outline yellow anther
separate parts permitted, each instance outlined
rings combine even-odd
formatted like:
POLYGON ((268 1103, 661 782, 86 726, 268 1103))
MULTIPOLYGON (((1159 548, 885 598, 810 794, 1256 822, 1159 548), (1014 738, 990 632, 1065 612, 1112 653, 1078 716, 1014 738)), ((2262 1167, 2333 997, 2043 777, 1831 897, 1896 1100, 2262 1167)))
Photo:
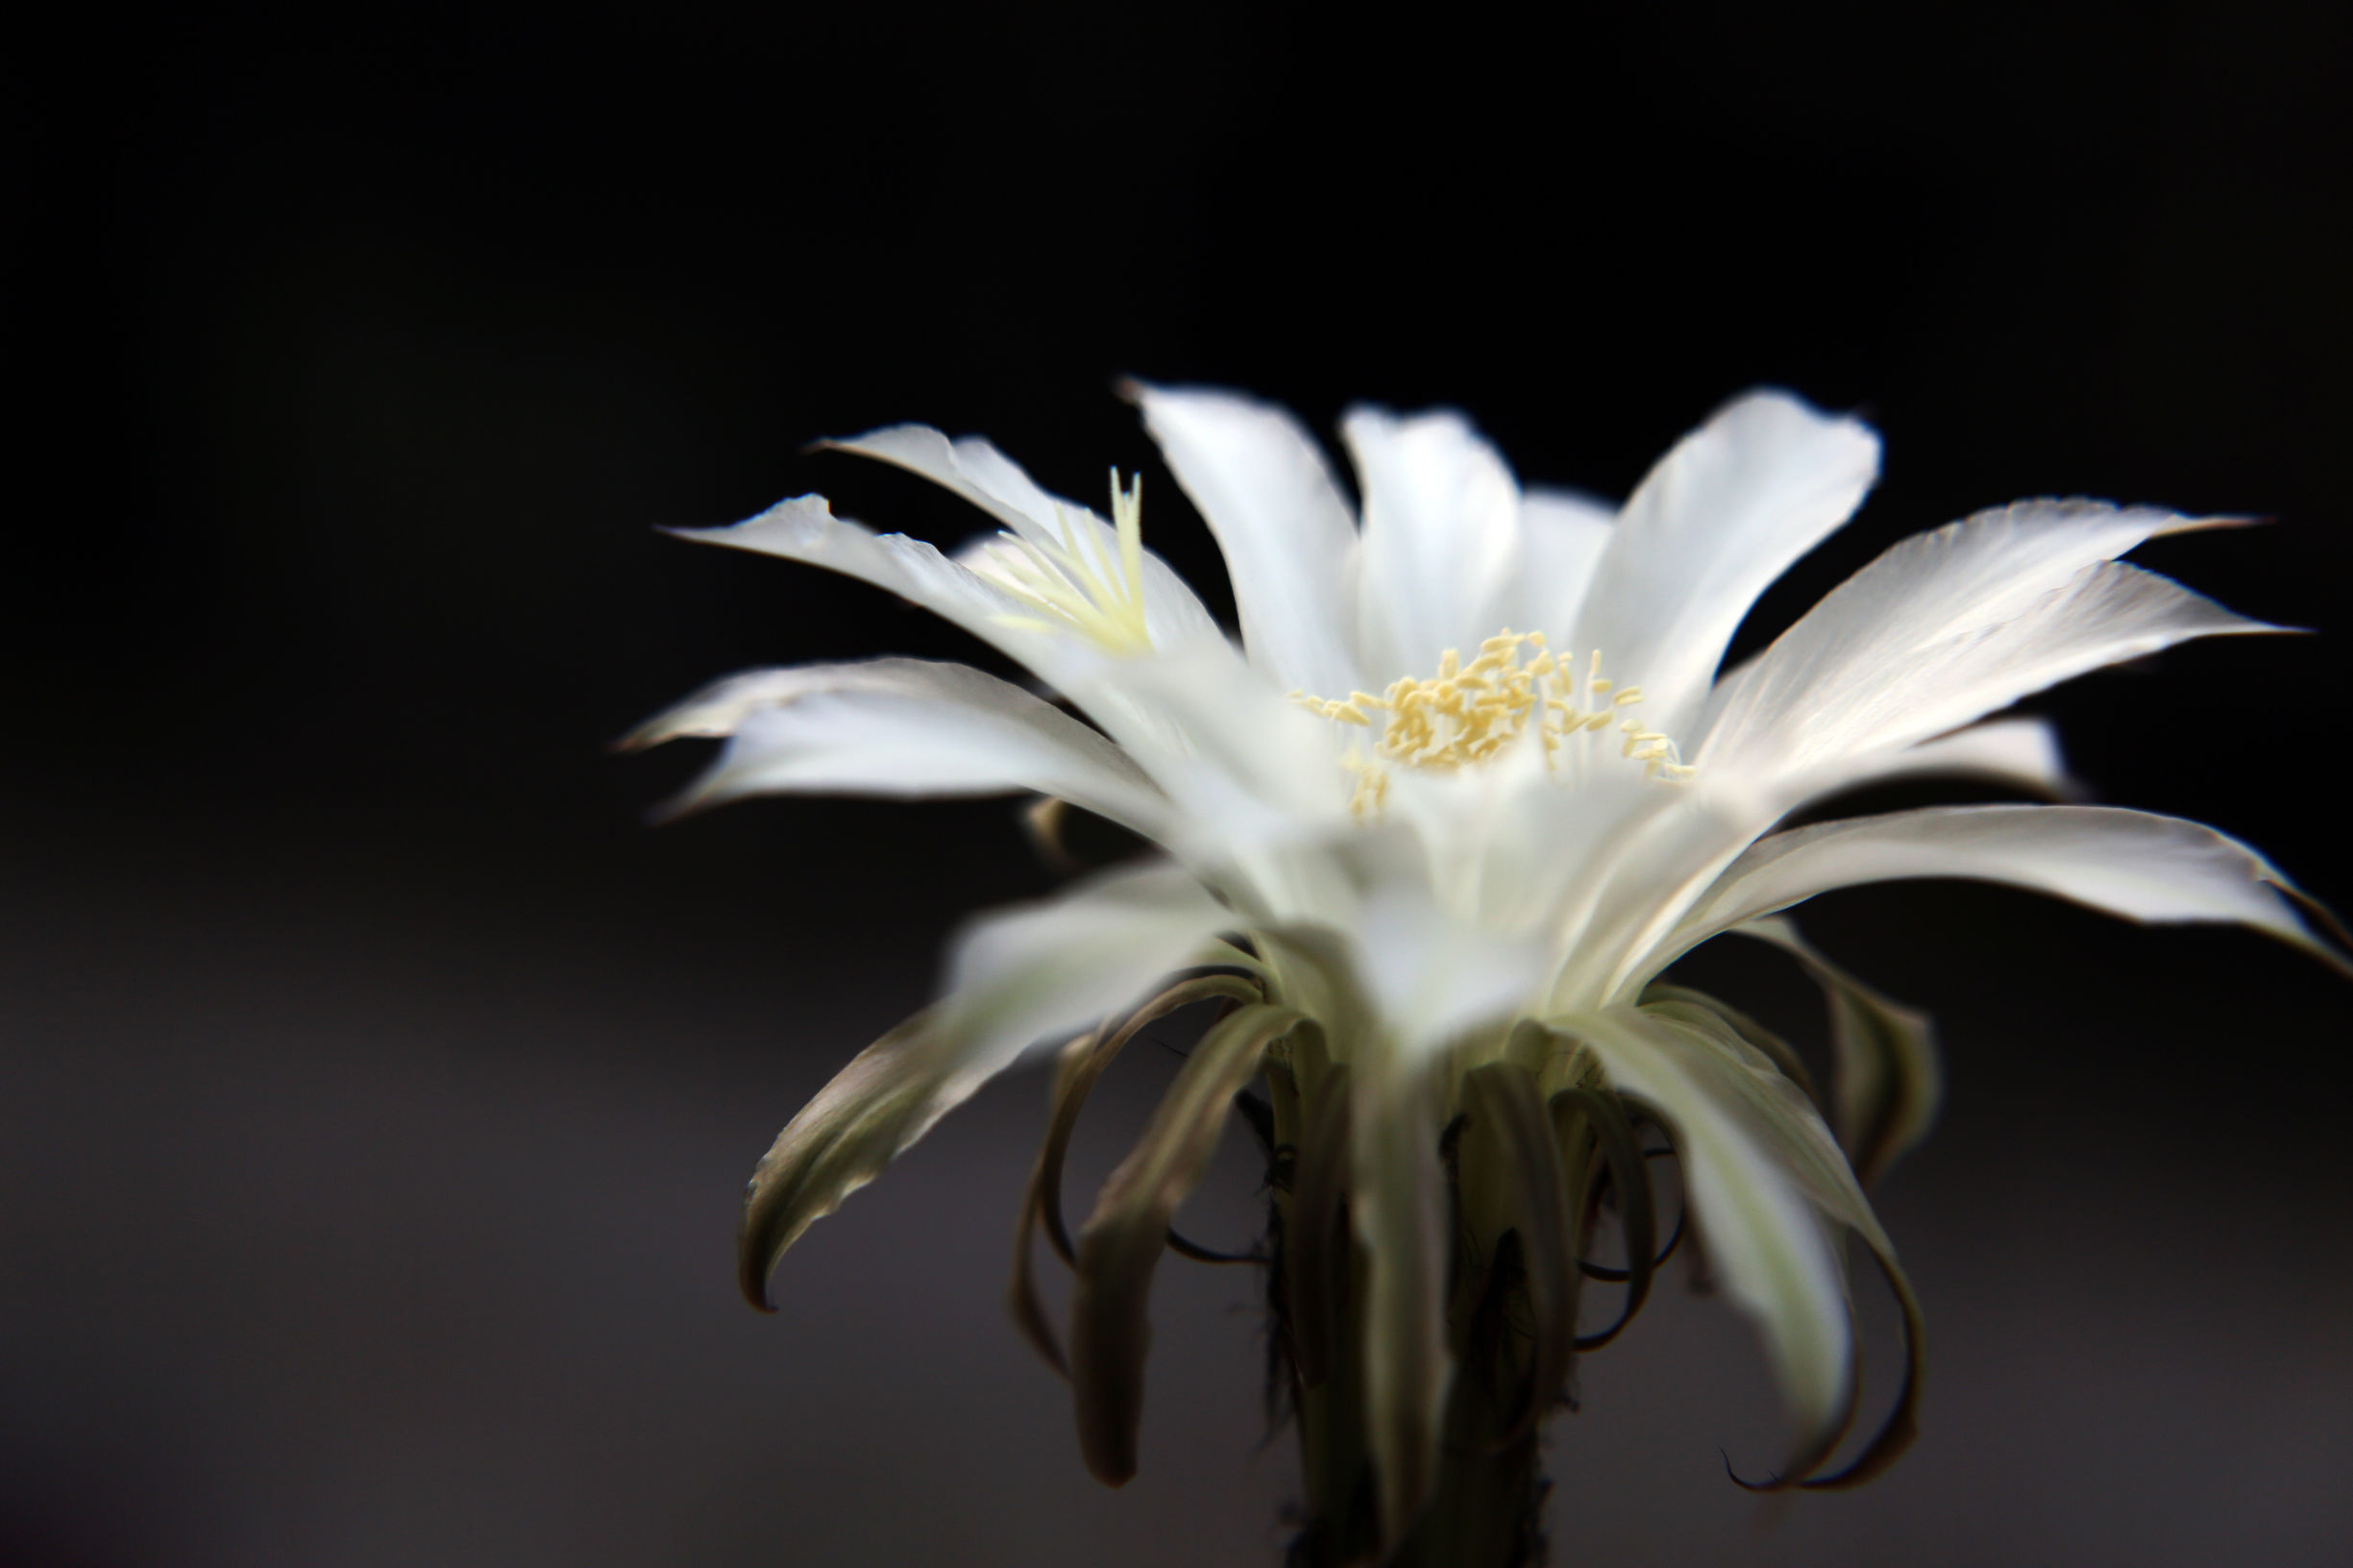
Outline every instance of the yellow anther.
POLYGON ((1327 720, 1378 731, 1370 752, 1352 745, 1343 755, 1342 765, 1355 781, 1349 807, 1358 818, 1380 811, 1386 796, 1390 764, 1446 772, 1494 760, 1533 725, 1548 766, 1556 768, 1568 738, 1618 725, 1622 756, 1644 764, 1648 775, 1680 781, 1693 775, 1669 738, 1618 714, 1643 698, 1634 685, 1612 694, 1613 683, 1599 676, 1599 655, 1588 655, 1581 687, 1574 656, 1547 651, 1540 634, 1506 631, 1483 640, 1466 664, 1456 648, 1444 650, 1434 677, 1401 676, 1380 696, 1355 689, 1345 699, 1328 699, 1294 691, 1291 699, 1327 720))

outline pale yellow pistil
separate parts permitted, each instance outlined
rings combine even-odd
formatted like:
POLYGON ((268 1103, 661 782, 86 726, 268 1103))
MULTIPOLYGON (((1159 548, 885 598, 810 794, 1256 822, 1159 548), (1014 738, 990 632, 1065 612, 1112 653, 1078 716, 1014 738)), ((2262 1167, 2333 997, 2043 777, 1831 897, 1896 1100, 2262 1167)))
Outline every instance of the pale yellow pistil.
POLYGON ((1137 655, 1151 650, 1144 598, 1140 516, 1140 474, 1124 489, 1115 468, 1110 471, 1116 559, 1091 518, 1073 519, 1058 505, 1055 515, 1060 540, 1043 542, 1009 532, 986 546, 979 568, 993 583, 1037 613, 997 618, 1001 625, 1050 633, 1077 632, 1116 655, 1137 655))
POLYGON ((1548 650, 1542 633, 1516 633, 1507 629, 1483 641, 1477 655, 1465 665, 1458 649, 1444 650, 1435 678, 1402 677, 1378 696, 1359 690, 1336 700, 1294 691, 1292 698, 1325 719, 1379 731, 1370 755, 1352 746, 1341 760, 1356 781, 1350 810, 1359 817, 1378 813, 1386 796, 1390 764, 1450 772, 1489 760, 1524 734, 1532 716, 1540 715, 1539 731, 1549 768, 1572 736, 1616 727, 1622 738, 1621 755, 1642 762, 1649 776, 1681 779, 1693 774, 1669 738, 1622 714, 1642 699, 1639 687, 1617 688, 1601 674, 1599 651, 1586 658, 1584 679, 1576 678, 1575 658, 1548 650))

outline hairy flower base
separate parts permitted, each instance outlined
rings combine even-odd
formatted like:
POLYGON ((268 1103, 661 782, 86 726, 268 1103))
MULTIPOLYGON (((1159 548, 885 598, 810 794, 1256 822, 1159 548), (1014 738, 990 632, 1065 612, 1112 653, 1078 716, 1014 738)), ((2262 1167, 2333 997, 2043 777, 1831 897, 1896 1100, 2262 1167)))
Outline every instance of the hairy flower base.
MULTIPOLYGON (((1650 1099, 1617 1091, 1601 1057, 1574 1030, 1529 1019, 1465 1041, 1403 1083, 1368 1084, 1344 1048, 1347 1032, 1285 1002, 1280 968, 1238 944, 1236 964, 1182 975, 1150 999, 1061 1048, 1051 1085, 1046 1130, 1017 1213, 1009 1306, 1025 1337, 1072 1385, 1082 1455, 1098 1480, 1121 1485, 1137 1472, 1151 1281, 1163 1252, 1267 1266, 1281 1386, 1300 1432, 1307 1513, 1293 1562, 1522 1563, 1538 1542, 1537 1436, 1543 1418, 1569 1403, 1575 1358, 1605 1347, 1633 1320, 1689 1228, 1679 1213, 1663 1241, 1653 1163, 1678 1154, 1673 1117, 1650 1099), (1092 1087, 1145 1027, 1210 1003, 1218 1009, 1136 1145, 1111 1174, 1074 1238, 1061 1204, 1066 1150, 1092 1087), (1239 1109, 1262 1148, 1271 1211, 1262 1251, 1222 1256, 1184 1239, 1173 1217, 1204 1175, 1229 1111, 1239 1109), (1066 1350, 1037 1286, 1032 1258, 1039 1231, 1074 1275, 1066 1350), (1421 1302, 1382 1301, 1366 1249, 1404 1237, 1425 1255, 1385 1276, 1421 1302), (1622 1290, 1603 1328, 1580 1332, 1581 1285, 1603 1280, 1622 1290), (1397 1370, 1416 1366, 1444 1384, 1436 1400, 1399 1400, 1397 1370), (1608 1218, 1622 1240, 1622 1267, 1593 1257, 1608 1218)), ((1924 1018, 1870 992, 1800 947, 1830 997, 1847 1156, 1861 1172, 1882 1168, 1923 1127, 1915 1108, 1933 1098, 1934 1056, 1924 1018)), ((1855 1417, 1860 1380, 1849 1375, 1846 1411, 1753 1490, 1854 1486, 1884 1469, 1913 1440, 1924 1344, 1917 1301, 1874 1224, 1864 1231, 1903 1309, 1908 1364, 1895 1409, 1844 1466, 1828 1464, 1855 1417)), ((1798 1087, 1804 1103, 1777 1110, 1819 1127, 1827 1112, 1800 1058, 1755 1020, 1697 992, 1661 983, 1632 1012, 1648 1026, 1679 1034, 1733 1070, 1798 1087)), ((804 1211, 812 1176, 842 1139, 813 1134, 803 1116, 780 1138, 747 1190, 739 1262, 748 1295, 763 1306, 766 1275, 804 1211)))

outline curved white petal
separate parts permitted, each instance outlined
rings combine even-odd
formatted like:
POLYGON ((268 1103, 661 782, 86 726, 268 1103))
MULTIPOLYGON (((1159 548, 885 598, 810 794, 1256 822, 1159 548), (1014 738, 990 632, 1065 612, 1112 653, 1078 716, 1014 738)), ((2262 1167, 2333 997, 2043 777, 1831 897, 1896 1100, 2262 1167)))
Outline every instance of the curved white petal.
POLYGON ((1247 652, 1282 688, 1343 698, 1365 681, 1350 649, 1348 593, 1358 544, 1351 509, 1315 442, 1286 410, 1226 391, 1125 384, 1175 477, 1215 536, 1228 569, 1247 652))
POLYGON ((2112 807, 2001 805, 1926 809, 1816 824, 1763 839, 1730 866, 1660 953, 1645 965, 1649 973, 1709 936, 1833 889, 1899 878, 1949 877, 2004 882, 2066 898, 2143 922, 2229 921, 2246 924, 2312 951, 2341 969, 2347 961, 2316 940, 2295 912, 2287 879, 2249 847, 2209 827, 2183 820, 2112 807))
POLYGON ((1442 412, 1405 418, 1360 406, 1343 417, 1342 432, 1359 473, 1364 502, 1356 604, 1359 663, 1377 691, 1400 676, 1430 674, 1450 647, 1470 659, 1484 639, 1504 629, 1507 589, 1516 559, 1519 496, 1515 479, 1500 456, 1458 413, 1442 412))
POLYGON ((1811 766, 1851 752, 1904 745, 1960 724, 2075 674, 2195 636, 2268 630, 2163 578, 2112 560, 2153 535, 2231 522, 2083 502, 2034 502, 1978 515, 1895 545, 1830 594, 1727 683, 1699 754, 1703 760, 1751 771, 1811 766))
POLYGON ((1574 740, 1549 757, 1533 729, 1480 766, 1448 772, 1394 767, 1388 772, 1382 821, 1410 832, 1422 850, 1428 882, 1443 907, 1492 931, 1539 931, 1549 946, 1571 907, 1585 904, 1603 891, 1590 873, 1637 835, 1648 819, 1676 803, 1681 791, 1645 777, 1643 765, 1621 756, 1618 736, 1593 736, 1599 759, 1583 757, 1574 740))
MULTIPOLYGON (((952 441, 935 428, 909 424, 884 428, 856 437, 824 441, 821 447, 886 461, 924 477, 981 507, 1032 546, 1073 550, 1115 576, 1121 549, 1115 528, 1089 508, 1044 491, 1023 470, 984 438, 968 436, 952 441)), ((1146 549, 1139 559, 1148 625, 1156 648, 1223 635, 1190 588, 1158 554, 1146 549)))
POLYGON ((1099 687, 1155 720, 1152 728, 1123 738, 1131 754, 1194 818, 1221 840, 1300 836, 1344 821, 1350 787, 1335 724, 1312 716, 1278 693, 1263 674, 1238 659, 1199 650, 1170 657, 1117 665, 1103 671, 1099 687))
POLYGON ((1039 543, 1057 542, 1060 530, 1056 500, 983 437, 968 437, 952 441, 936 428, 911 423, 882 428, 855 437, 827 439, 816 444, 821 449, 845 452, 888 462, 930 479, 982 508, 1011 529, 1039 543))
MULTIPOLYGON (((834 516, 824 497, 810 495, 785 501, 744 522, 723 527, 667 530, 682 538, 765 553, 826 568, 887 589, 942 617, 1018 661, 1073 700, 1120 743, 1138 747, 1163 725, 1105 684, 1105 674, 1153 661, 1117 658, 1085 636, 1043 625, 1035 607, 927 543, 902 535, 878 535, 859 523, 834 516)), ((1179 644, 1187 663, 1241 667, 1241 659, 1221 634, 1179 644)))
POLYGON ((900 534, 880 535, 856 521, 835 517, 825 497, 812 494, 785 500, 749 519, 726 527, 667 529, 679 538, 764 553, 825 568, 891 591, 984 640, 1051 680, 1067 661, 1065 647, 1071 642, 1023 628, 1031 608, 927 543, 900 534))
POLYGON ((1080 883, 1056 898, 986 915, 968 923, 954 943, 946 996, 856 1057, 788 1124, 761 1163, 748 1190, 739 1251, 743 1289, 754 1302, 765 1302, 765 1280, 793 1240, 864 1184, 1036 1041, 1088 1027, 1139 995, 1160 975, 1182 964, 1232 919, 1195 882, 1164 862, 1080 883))
POLYGON ((1425 1060, 1459 1038, 1464 1031, 1502 1019, 1533 993, 1543 974, 1543 948, 1532 933, 1519 935, 1481 929, 1442 909, 1412 880, 1395 879, 1370 889, 1355 916, 1352 939, 1368 992, 1391 1035, 1409 1056, 1425 1060))
POLYGON ((1060 797, 1152 837, 1168 832, 1169 803, 1136 764, 1101 734, 1010 682, 960 664, 892 658, 861 663, 816 665, 751 672, 723 680, 639 728, 625 743, 638 747, 683 736, 731 737, 718 760, 672 807, 681 811, 754 794, 836 792, 906 796, 951 796, 1032 791, 1060 797))
POLYGON ((1980 778, 2056 796, 2068 795, 2077 787, 2067 771, 2055 729, 2049 723, 2037 717, 1987 722, 1875 758, 1869 777, 1873 783, 1913 776, 1956 775, 1980 778))
MULTIPOLYGON (((1689 1028, 1634 1009, 1616 1008, 1556 1020, 1596 1052, 1615 1088, 1654 1105, 1670 1121, 1703 1243, 1728 1295, 1758 1323, 1782 1389, 1798 1417, 1809 1454, 1835 1431, 1848 1401, 1851 1331, 1843 1263, 1815 1204, 1838 1193, 1845 1164, 1825 1129, 1828 1169, 1818 1142, 1806 1137, 1796 1109, 1785 1104, 1763 1107, 1777 1091, 1753 1067, 1728 1058, 1689 1028)), ((1876 1232, 1865 1204, 1859 1214, 1876 1232)))
POLYGON ((1771 776, 1717 768, 1676 785, 1605 776, 1581 781, 1554 807, 1558 823, 1496 847, 1506 852, 1541 841, 1545 870, 1570 872, 1571 896, 1559 904, 1554 920, 1562 959, 1551 992, 1555 1007, 1631 994, 1660 965, 1645 956, 1674 932, 1729 865, 1772 824, 1802 806, 1859 787, 1917 776, 1974 776, 2045 795, 2063 796, 2071 790, 2050 726, 2038 719, 1988 723, 1901 750, 1837 759, 1806 772, 1771 776))
POLYGON ((1852 513, 1878 474, 1877 437, 1857 420, 1826 416, 1786 393, 1758 391, 1730 403, 1684 439, 1652 470, 1624 506, 1586 592, 1569 646, 1579 653, 1600 650, 1616 679, 1637 684, 1646 695, 1645 720, 1667 734, 1685 740, 1728 642, 1760 593, 1852 513))
POLYGON ((1648 787, 1614 822, 1579 875, 1578 897, 1563 908, 1558 927, 1562 967, 1550 989, 1551 1006, 1565 1009, 1632 998, 1650 972, 1635 973, 1641 960, 1759 831, 1782 814, 1771 798, 1741 781, 1703 777, 1688 784, 1648 787))
POLYGON ((1990 721, 1900 749, 1841 758, 1815 770, 1779 778, 1770 797, 1777 814, 1847 790, 1909 778, 1939 776, 1973 778, 2060 798, 2075 793, 2077 786, 2067 772, 2054 728, 2039 717, 1990 721))
POLYGON ((1506 620, 1513 630, 1542 632, 1554 648, 1569 650, 1578 612, 1599 559, 1609 540, 1616 514, 1614 507, 1586 496, 1560 490, 1536 489, 1524 492, 1520 503, 1519 559, 1513 573, 1506 620))
POLYGON ((1164 860, 1112 870, 1073 885, 1054 897, 984 915, 967 923, 951 943, 942 1019, 964 1040, 968 1065, 993 1075, 1033 1044, 1086 1027, 1138 997, 1154 979, 1187 963, 1202 944, 1236 923, 1234 916, 1187 872, 1164 860))

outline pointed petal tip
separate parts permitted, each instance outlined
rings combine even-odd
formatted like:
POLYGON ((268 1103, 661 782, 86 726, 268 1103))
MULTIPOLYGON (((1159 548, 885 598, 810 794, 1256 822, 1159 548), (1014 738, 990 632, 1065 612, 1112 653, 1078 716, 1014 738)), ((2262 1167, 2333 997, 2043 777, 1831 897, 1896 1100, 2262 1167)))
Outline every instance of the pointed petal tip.
POLYGON ((1748 388, 1722 401, 1701 424, 1701 429, 1728 417, 1756 417, 1768 408, 1780 415, 1795 415, 1811 425, 1848 427, 1864 434, 1876 445, 1879 433, 1860 409, 1839 409, 1823 406, 1791 388, 1768 383, 1748 388))
MULTIPOLYGON (((2227 623, 2198 634, 2212 636, 2266 636, 2272 635, 2300 636, 2318 635, 2316 628, 2269 623, 2240 614, 2212 600, 2206 602, 2227 619, 2227 623)), ((2161 648, 2151 651, 2164 652, 2167 649, 2161 648)))
POLYGON ((2181 533, 2268 526, 2276 520, 2268 514, 2220 514, 2199 515, 2181 514, 2169 522, 2152 528, 2151 537, 2161 537, 2181 533))
POLYGON ((739 1291, 748 1306, 765 1314, 774 1314, 779 1311, 769 1289, 768 1274, 753 1255, 747 1253, 740 1262, 738 1280, 739 1291))
POLYGON ((2330 907, 2273 870, 2267 880, 2300 917, 2297 923, 2304 929, 2302 945, 2317 960, 2341 977, 2353 981, 2353 934, 2330 907))
POLYGON ((797 450, 803 455, 829 453, 840 453, 856 455, 873 455, 870 447, 878 439, 908 430, 940 433, 920 424, 900 423, 877 428, 849 436, 819 436, 810 439, 797 450))
POLYGON ((1143 407, 1150 404, 1198 400, 1255 407, 1269 407, 1264 400, 1249 392, 1213 384, 1189 381, 1166 381, 1121 374, 1113 380, 1112 388, 1115 396, 1135 406, 1143 407))
POLYGON ((769 1290, 769 1280, 779 1254, 770 1255, 756 1207, 762 1195, 761 1176, 757 1173, 747 1184, 737 1243, 737 1283, 740 1293, 749 1306, 764 1313, 772 1314, 778 1310, 769 1290))
POLYGON ((683 795, 669 798, 647 808, 642 815, 643 824, 649 828, 661 828, 696 813, 704 802, 693 796, 683 795))
POLYGON ((976 436, 953 438, 937 427, 918 421, 904 421, 874 428, 849 436, 817 438, 806 450, 815 453, 839 453, 895 465, 938 483, 991 511, 1017 502, 973 471, 970 465, 981 457, 1011 467, 988 441, 976 436))
POLYGON ((1114 1489, 1124 1487, 1137 1475, 1139 1467, 1133 1444, 1107 1447, 1101 1444, 1082 1441, 1082 1457, 1090 1474, 1101 1484, 1114 1489))
POLYGON ((760 525, 790 520, 795 517, 813 515, 835 522, 828 498, 821 493, 810 492, 781 500, 761 511, 732 524, 701 526, 654 525, 654 531, 692 542, 732 543, 735 537, 760 525))
POLYGON ((1250 392, 1207 383, 1155 380, 1122 375, 1112 381, 1115 395, 1143 414, 1148 427, 1160 435, 1153 422, 1166 416, 1206 411, 1212 412, 1284 413, 1277 405, 1250 392))
POLYGON ((688 732, 678 722, 681 714, 693 706, 695 698, 685 704, 675 704, 659 712, 621 734, 602 743, 602 748, 609 754, 627 754, 647 750, 684 736, 688 732))

